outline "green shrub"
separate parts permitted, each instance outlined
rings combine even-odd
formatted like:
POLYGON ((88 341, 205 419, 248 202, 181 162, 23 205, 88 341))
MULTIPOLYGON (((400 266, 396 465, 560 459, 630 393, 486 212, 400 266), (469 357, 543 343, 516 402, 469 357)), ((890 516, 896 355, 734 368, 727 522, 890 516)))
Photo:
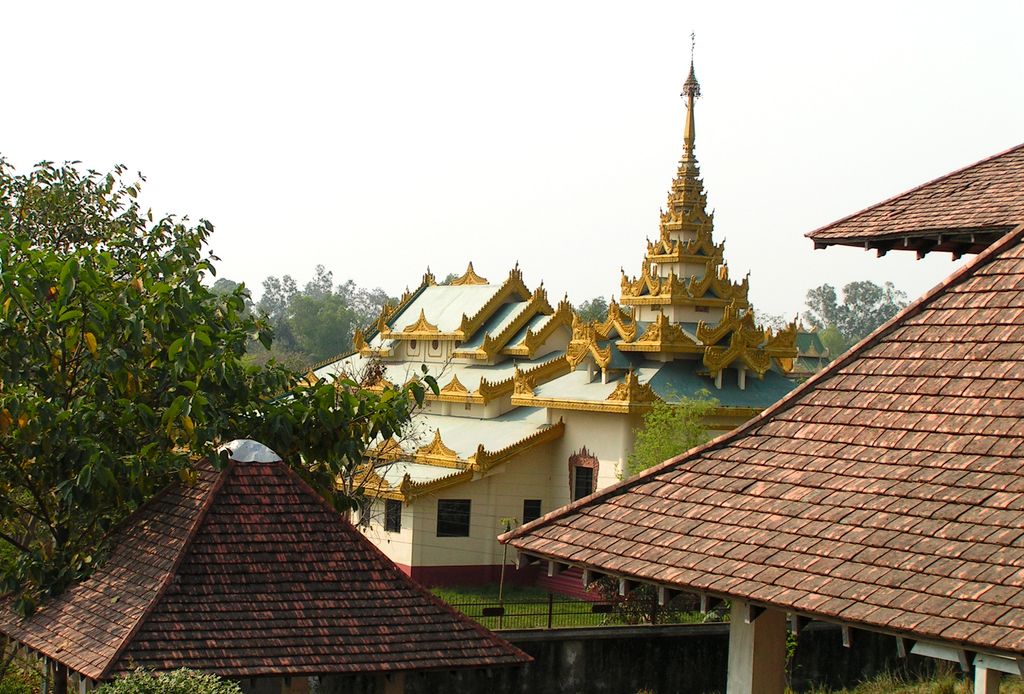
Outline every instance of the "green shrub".
POLYGON ((217 675, 200 672, 183 668, 178 670, 166 673, 154 673, 140 669, 102 686, 96 690, 97 694, 241 694, 241 690, 236 683, 224 680, 217 675))
POLYGON ((34 694, 39 691, 41 678, 39 673, 33 666, 35 661, 16 657, 9 665, 0 681, 0 694, 34 694))

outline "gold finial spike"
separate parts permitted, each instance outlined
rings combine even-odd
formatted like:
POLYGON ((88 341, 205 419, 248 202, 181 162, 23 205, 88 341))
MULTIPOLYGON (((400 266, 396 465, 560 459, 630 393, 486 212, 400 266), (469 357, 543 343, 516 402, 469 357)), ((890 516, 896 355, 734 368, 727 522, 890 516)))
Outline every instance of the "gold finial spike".
POLYGON ((683 92, 679 95, 687 100, 687 114, 684 129, 685 160, 693 160, 695 134, 694 101, 701 96, 699 83, 695 75, 693 56, 695 41, 695 34, 691 34, 691 62, 689 74, 683 86, 683 92))

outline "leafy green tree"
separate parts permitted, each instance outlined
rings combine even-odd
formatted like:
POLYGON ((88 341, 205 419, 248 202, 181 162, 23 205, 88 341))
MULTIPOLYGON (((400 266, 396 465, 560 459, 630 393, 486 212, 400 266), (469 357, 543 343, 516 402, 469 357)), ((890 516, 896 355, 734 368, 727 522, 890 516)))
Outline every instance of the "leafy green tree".
POLYGON ((256 305, 257 310, 270 324, 274 333, 275 346, 286 351, 297 351, 297 344, 289 323, 289 313, 291 301, 298 292, 295 280, 289 274, 279 278, 273 276, 267 277, 263 282, 263 293, 256 305))
POLYGON ((204 247, 213 227, 205 220, 193 225, 171 217, 155 220, 138 206, 139 183, 123 181, 123 167, 107 175, 44 163, 26 175, 18 175, 0 159, 0 519, 0 541, 14 553, 2 576, 4 588, 14 593, 18 610, 30 613, 38 601, 86 575, 102 556, 103 542, 112 526, 172 478, 192 479, 192 461, 204 456, 216 460, 216 446, 234 438, 257 438, 278 451, 339 508, 349 507, 356 483, 336 489, 334 479, 355 469, 371 439, 399 431, 434 382, 430 379, 380 393, 362 390, 352 381, 307 383, 305 375, 276 366, 254 367, 243 358, 254 337, 269 346, 273 335, 268 321, 246 313, 244 286, 220 295, 203 284, 214 259, 204 247))
POLYGON ((165 673, 153 673, 142 669, 138 669, 111 682, 103 685, 96 690, 97 694, 242 694, 239 684, 223 679, 216 674, 206 673, 183 668, 165 673))
POLYGON ((272 276, 263 281, 264 293, 256 307, 274 327, 276 344, 272 355, 280 362, 296 368, 308 368, 311 364, 351 350, 355 331, 373 323, 379 315, 385 303, 393 300, 380 288, 369 290, 358 287, 351 279, 335 287, 333 273, 321 265, 316 265, 313 278, 299 291, 294 279, 287 275, 280 279, 272 276))
POLYGON ((709 437, 705 423, 706 419, 718 405, 717 401, 705 395, 697 398, 685 398, 674 404, 656 400, 644 417, 643 425, 637 429, 633 449, 628 458, 624 477, 632 476, 705 442, 709 437))
POLYGON ((818 332, 823 341, 835 357, 866 336, 892 317, 908 304, 906 294, 888 282, 881 286, 869 281, 850 282, 843 287, 841 303, 834 287, 828 284, 808 290, 806 300, 807 310, 804 314, 805 321, 818 332))
POLYGON ((351 348, 354 332, 353 324, 354 316, 342 297, 332 292, 318 296, 305 294, 301 294, 293 298, 291 308, 290 325, 301 352, 308 357, 311 364, 347 351, 351 348))
POLYGON ((839 330, 834 325, 818 330, 818 334, 824 346, 828 351, 831 360, 842 354, 851 346, 839 330))
POLYGON ((607 300, 599 296, 582 302, 575 310, 580 319, 585 322, 598 321, 604 321, 607 317, 609 308, 609 304, 607 300))

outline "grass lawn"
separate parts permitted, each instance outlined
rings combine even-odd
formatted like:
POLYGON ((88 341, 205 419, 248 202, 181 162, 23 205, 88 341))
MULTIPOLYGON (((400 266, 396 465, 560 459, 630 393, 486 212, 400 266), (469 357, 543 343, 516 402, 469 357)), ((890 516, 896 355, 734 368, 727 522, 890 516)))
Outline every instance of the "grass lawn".
MULTIPOLYGON (((499 606, 497 585, 465 587, 441 587, 431 589, 437 596, 463 613, 489 629, 513 629, 546 628, 549 624, 549 599, 547 591, 531 587, 514 587, 506 586, 503 594, 505 615, 484 615, 485 608, 495 608, 499 606)), ((598 626, 609 623, 614 614, 604 612, 593 612, 593 603, 555 594, 551 600, 550 611, 551 627, 569 627, 598 626)))
MULTIPOLYGON (((925 681, 908 681, 892 674, 884 674, 850 689, 835 690, 825 689, 816 689, 808 694, 973 694, 973 685, 968 681, 962 681, 951 675, 940 675, 933 679, 925 681)), ((1020 677, 1004 676, 1000 686, 1000 694, 1024 694, 1024 684, 1020 677)))
MULTIPOLYGON (((435 595, 489 629, 513 629, 583 627, 626 624, 625 620, 615 611, 608 611, 607 603, 595 603, 558 595, 552 596, 550 606, 548 592, 534 587, 505 587, 503 598, 505 611, 503 615, 493 615, 493 610, 499 606, 497 584, 483 586, 463 587, 441 587, 432 589, 435 595), (490 608, 491 614, 483 614, 486 608, 490 608)), ((672 612, 668 622, 677 623, 703 621, 704 616, 699 613, 672 612)))

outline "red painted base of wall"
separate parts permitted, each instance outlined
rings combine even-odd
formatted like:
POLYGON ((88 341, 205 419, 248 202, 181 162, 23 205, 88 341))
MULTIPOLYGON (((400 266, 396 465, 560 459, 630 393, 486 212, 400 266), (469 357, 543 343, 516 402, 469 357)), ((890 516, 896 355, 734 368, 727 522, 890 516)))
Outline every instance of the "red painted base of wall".
MULTIPOLYGON (((407 565, 396 564, 402 571, 421 584, 428 587, 441 586, 466 586, 495 584, 501 580, 501 565, 422 566, 411 567, 407 565)), ((524 569, 518 569, 513 565, 506 565, 505 580, 506 585, 532 585, 539 574, 538 566, 531 566, 524 569)))

